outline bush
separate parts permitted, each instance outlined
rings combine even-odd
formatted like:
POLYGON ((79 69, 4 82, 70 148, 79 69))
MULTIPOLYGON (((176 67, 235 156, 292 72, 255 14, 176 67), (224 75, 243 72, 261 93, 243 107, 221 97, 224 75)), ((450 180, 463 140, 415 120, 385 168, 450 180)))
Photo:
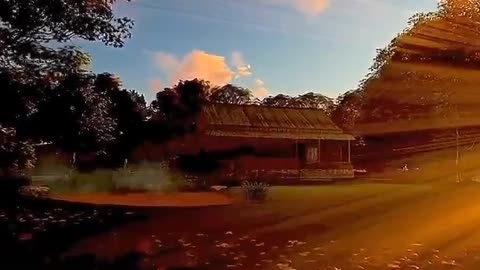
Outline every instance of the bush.
POLYGON ((185 176, 187 183, 186 191, 209 191, 210 187, 209 183, 203 178, 195 176, 185 176))
POLYGON ((171 170, 166 163, 143 163, 141 165, 127 169, 122 169, 118 170, 113 173, 113 191, 118 192, 142 192, 146 191, 165 192, 175 192, 184 189, 188 186, 187 180, 180 174, 171 170))
POLYGON ((110 170, 96 170, 89 173, 85 173, 74 171, 71 172, 69 176, 69 184, 72 188, 73 192, 87 193, 98 192, 111 192, 114 186, 113 182, 112 171, 110 170))
POLYGON ((50 190, 50 188, 45 186, 34 186, 30 185, 28 186, 24 186, 20 188, 19 193, 23 196, 38 198, 47 198, 49 194, 50 190))
POLYGON ((269 189, 269 185, 265 183, 259 182, 249 182, 247 181, 242 184, 242 189, 244 193, 245 197, 248 201, 257 201, 262 202, 266 200, 269 189))

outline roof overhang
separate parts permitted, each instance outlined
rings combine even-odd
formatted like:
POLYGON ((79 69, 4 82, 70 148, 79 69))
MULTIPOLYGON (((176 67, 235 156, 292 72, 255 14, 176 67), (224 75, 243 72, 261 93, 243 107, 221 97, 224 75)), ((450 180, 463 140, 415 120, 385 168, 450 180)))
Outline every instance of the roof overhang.
POLYGON ((331 132, 314 130, 300 130, 278 129, 273 130, 271 129, 245 128, 232 129, 216 128, 210 128, 203 133, 208 136, 227 137, 255 138, 287 139, 296 140, 340 140, 342 141, 355 140, 354 136, 347 134, 335 132, 331 132))

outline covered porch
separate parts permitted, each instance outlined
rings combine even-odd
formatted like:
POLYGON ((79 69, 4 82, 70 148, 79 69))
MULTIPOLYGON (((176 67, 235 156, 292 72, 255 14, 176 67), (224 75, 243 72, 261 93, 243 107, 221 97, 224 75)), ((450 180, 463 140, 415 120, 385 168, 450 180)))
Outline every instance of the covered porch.
POLYGON ((296 148, 295 158, 299 161, 299 179, 314 180, 345 178, 353 178, 354 174, 353 167, 351 163, 351 140, 349 139, 343 140, 320 139, 316 140, 304 140, 295 142, 296 148))
POLYGON ((245 180, 260 179, 264 181, 269 181, 291 179, 316 180, 347 178, 353 178, 353 167, 351 163, 351 141, 349 137, 343 140, 323 139, 296 139, 270 138, 224 137, 201 136, 187 144, 191 150, 192 146, 196 148, 195 153, 202 155, 206 159, 218 160, 221 164, 219 174, 231 178, 245 180))

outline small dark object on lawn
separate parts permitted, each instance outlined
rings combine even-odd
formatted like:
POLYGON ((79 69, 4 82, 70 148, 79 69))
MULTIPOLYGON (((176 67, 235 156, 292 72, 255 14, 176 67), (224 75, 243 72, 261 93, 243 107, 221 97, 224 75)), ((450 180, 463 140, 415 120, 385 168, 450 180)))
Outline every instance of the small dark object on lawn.
POLYGON ((249 181, 242 183, 242 188, 244 192, 245 196, 248 201, 256 201, 261 202, 266 200, 267 195, 269 187, 269 185, 265 183, 259 182, 247 182, 249 181))

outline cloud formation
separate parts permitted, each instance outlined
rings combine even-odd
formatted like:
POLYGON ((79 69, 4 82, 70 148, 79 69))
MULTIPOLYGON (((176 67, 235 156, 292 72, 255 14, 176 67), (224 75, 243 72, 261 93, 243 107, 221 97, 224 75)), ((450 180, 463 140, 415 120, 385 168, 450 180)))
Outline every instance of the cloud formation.
POLYGON ((163 90, 163 85, 162 80, 158 78, 153 78, 155 79, 150 80, 149 84, 149 88, 152 92, 156 93, 162 90, 163 90))
POLYGON ((311 15, 317 15, 321 13, 329 7, 329 0, 294 0, 294 7, 298 10, 306 14, 311 15))
POLYGON ((174 55, 169 54, 162 52, 155 52, 154 55, 154 59, 156 66, 167 72, 173 70, 175 70, 178 66, 180 64, 174 55))
POLYGON ((240 52, 236 51, 232 53, 232 65, 235 67, 236 71, 236 78, 244 76, 248 76, 252 75, 252 73, 250 65, 246 64, 245 60, 244 60, 243 56, 240 52))
POLYGON ((206 80, 215 85, 224 85, 230 83, 233 79, 244 76, 249 76, 252 74, 249 65, 247 65, 241 53, 235 51, 232 55, 232 68, 228 65, 225 57, 220 55, 211 54, 201 50, 193 50, 182 58, 179 58, 174 55, 162 52, 158 52, 154 53, 154 61, 156 66, 166 73, 170 84, 174 84, 181 80, 190 80, 196 78, 206 80))
POLYGON ((295 9, 300 12, 307 15, 315 16, 320 14, 328 8, 330 4, 330 0, 262 0, 266 3, 272 5, 279 5, 288 6, 295 9))
POLYGON ((253 91, 253 95, 258 98, 261 99, 262 99, 269 96, 270 95, 270 91, 265 87, 265 85, 264 81, 258 78, 255 81, 255 88, 253 91))

